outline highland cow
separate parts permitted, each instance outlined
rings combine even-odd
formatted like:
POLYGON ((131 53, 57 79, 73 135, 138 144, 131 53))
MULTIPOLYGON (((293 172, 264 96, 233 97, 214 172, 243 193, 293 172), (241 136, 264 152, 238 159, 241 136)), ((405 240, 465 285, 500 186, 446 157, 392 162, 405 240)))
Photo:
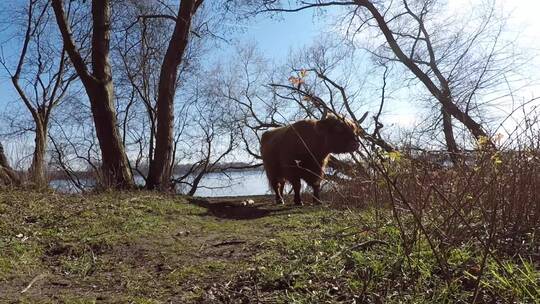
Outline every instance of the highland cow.
POLYGON ((352 121, 332 115, 326 117, 320 120, 302 120, 287 126, 273 129, 263 133, 261 140, 261 153, 265 170, 269 183, 275 194, 276 203, 283 204, 283 191, 286 180, 291 183, 294 191, 294 204, 302 205, 300 194, 301 178, 313 189, 313 203, 320 203, 320 186, 326 164, 330 153, 343 153, 352 152, 359 148, 358 135, 358 129, 352 121))

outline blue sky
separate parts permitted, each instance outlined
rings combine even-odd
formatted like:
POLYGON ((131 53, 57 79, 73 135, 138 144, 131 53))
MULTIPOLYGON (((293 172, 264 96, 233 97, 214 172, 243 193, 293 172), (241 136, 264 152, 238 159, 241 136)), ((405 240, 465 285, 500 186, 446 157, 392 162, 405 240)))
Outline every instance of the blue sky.
POLYGON ((309 44, 318 36, 323 27, 318 17, 313 17, 312 11, 303 11, 293 14, 285 14, 280 17, 269 18, 267 17, 261 17, 247 25, 247 30, 239 38, 248 41, 255 41, 264 54, 275 59, 282 59, 286 57, 291 49, 297 49, 309 44))

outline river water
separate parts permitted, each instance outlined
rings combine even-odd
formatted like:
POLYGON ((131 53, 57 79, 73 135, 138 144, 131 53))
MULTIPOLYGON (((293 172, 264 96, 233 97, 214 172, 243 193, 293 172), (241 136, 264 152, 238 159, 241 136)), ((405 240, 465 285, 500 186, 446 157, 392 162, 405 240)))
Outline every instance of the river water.
MULTIPOLYGON (((252 171, 239 171, 227 173, 209 173, 202 179, 195 194, 196 196, 211 197, 242 196, 270 194, 270 192, 264 171, 260 170, 254 170, 252 171)), ((60 192, 67 192, 74 193, 79 191, 67 180, 54 180, 50 182, 50 187, 60 192)), ((95 183, 93 180, 83 180, 82 182, 90 189, 95 183)), ((142 177, 135 177, 136 182, 142 184, 143 182, 142 177)))

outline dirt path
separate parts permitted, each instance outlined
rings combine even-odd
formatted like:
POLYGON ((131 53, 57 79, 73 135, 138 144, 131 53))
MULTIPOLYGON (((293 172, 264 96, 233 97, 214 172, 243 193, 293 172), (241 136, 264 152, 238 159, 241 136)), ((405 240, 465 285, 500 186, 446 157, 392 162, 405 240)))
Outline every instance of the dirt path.
POLYGON ((93 196, 81 200, 75 196, 59 196, 43 197, 38 194, 27 202, 24 195, 10 200, 9 204, 0 205, 8 209, 3 218, 5 225, 1 226, 11 236, 4 238, 6 251, 0 254, 0 272, 0 302, 14 302, 26 300, 33 302, 70 303, 78 299, 103 303, 124 302, 146 303, 142 299, 168 300, 174 303, 197 302, 204 298, 218 284, 224 284, 237 274, 256 264, 255 257, 268 249, 268 240, 274 238, 282 229, 282 223, 303 210, 290 205, 274 205, 270 196, 194 199, 188 200, 154 194, 146 195, 93 196), (10 227, 18 227, 18 234, 10 227))

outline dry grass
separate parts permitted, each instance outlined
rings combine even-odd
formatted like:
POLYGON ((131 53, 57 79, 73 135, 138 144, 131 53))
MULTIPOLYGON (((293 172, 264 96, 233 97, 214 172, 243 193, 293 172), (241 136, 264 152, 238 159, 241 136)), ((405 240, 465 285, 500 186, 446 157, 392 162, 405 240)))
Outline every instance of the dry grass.
POLYGON ((274 206, 270 197, 257 198, 254 205, 244 205, 241 198, 228 201, 188 201, 184 198, 145 192, 96 194, 84 196, 12 190, 0 194, 0 300, 34 303, 93 303, 97 302, 162 303, 170 302, 195 303, 361 303, 540 303, 540 186, 540 158, 533 148, 497 152, 484 151, 467 160, 467 166, 443 166, 413 153, 385 154, 364 159, 370 168, 362 178, 343 180, 335 190, 322 196, 333 203, 329 206, 305 206, 301 208, 274 206))

